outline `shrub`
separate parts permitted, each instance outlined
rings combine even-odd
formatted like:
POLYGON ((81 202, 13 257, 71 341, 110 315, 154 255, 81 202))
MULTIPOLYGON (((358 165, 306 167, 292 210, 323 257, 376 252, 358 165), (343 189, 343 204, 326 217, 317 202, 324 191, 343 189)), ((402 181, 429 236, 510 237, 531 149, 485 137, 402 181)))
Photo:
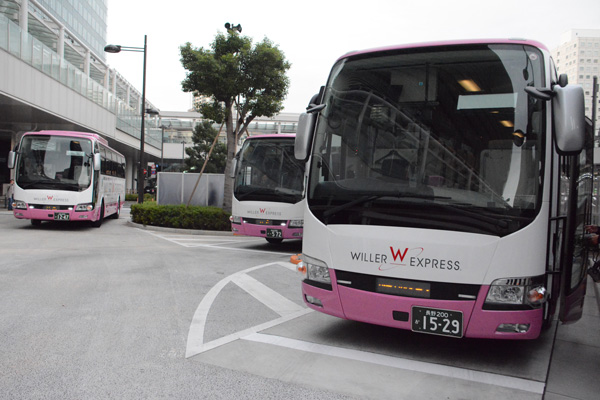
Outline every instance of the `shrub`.
POLYGON ((153 202, 145 202, 141 204, 133 204, 131 207, 131 217, 133 222, 145 225, 190 229, 225 231, 229 231, 231 227, 229 219, 229 214, 217 207, 192 206, 188 207, 184 205, 158 205, 153 202))
MULTIPOLYGON (((127 201, 133 201, 137 202, 138 200, 138 195, 136 194, 126 194, 125 199, 127 201)), ((144 201, 155 201, 155 195, 150 195, 152 194, 145 193, 144 196, 144 201)))

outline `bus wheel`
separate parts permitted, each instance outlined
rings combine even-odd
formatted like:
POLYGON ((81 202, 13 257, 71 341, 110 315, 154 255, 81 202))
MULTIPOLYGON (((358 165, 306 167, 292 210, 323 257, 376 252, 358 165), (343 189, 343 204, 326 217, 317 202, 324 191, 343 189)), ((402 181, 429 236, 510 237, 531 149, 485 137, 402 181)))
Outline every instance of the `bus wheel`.
POLYGON ((29 222, 31 222, 31 225, 36 226, 42 225, 41 224, 41 220, 33 219, 29 222))
POLYGON ((283 240, 284 239, 278 238, 266 238, 267 242, 273 244, 280 244, 283 240))
POLYGON ((100 213, 99 218, 97 221, 93 221, 91 225, 93 226, 91 227, 99 228, 102 224, 104 216, 104 203, 102 202, 100 209, 100 213))

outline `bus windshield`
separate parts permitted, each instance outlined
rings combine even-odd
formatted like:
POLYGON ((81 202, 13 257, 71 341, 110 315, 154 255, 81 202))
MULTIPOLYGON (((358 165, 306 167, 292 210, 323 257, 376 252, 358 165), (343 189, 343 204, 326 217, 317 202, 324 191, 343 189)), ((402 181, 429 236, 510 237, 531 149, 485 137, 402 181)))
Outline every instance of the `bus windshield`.
POLYGON ((93 162, 92 145, 91 140, 61 136, 32 135, 24 137, 18 150, 19 155, 19 161, 16 172, 16 184, 23 189, 49 189, 73 191, 82 191, 90 187, 93 171, 93 162))
POLYGON ((294 137, 288 138, 272 138, 246 139, 240 153, 234 187, 234 195, 238 201, 265 201, 291 203, 298 203, 302 198, 302 182, 304 170, 303 163, 294 158, 294 137))
POLYGON ((307 198, 310 210, 323 224, 350 224, 416 227, 480 233, 503 236, 520 229, 532 221, 541 204, 541 174, 545 103, 527 96, 526 86, 541 87, 545 85, 543 58, 538 49, 524 45, 490 44, 396 50, 351 56, 342 59, 334 66, 323 96, 324 107, 318 119, 312 154, 309 188, 307 198))

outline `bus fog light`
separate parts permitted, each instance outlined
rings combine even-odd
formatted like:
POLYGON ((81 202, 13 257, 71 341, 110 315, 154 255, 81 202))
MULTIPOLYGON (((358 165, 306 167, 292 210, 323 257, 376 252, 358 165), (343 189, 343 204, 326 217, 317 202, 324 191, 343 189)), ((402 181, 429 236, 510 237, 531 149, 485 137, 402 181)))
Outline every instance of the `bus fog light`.
POLYGON ((318 299, 312 296, 306 295, 305 297, 307 302, 311 304, 319 307, 323 307, 323 306, 322 302, 318 299))
POLYGON ((303 220, 301 219, 297 220, 290 220, 289 223, 289 227, 292 228, 302 228, 303 226, 303 220))
POLYGON ((509 333, 527 333, 530 327, 530 324, 501 324, 497 327, 496 332, 509 333))

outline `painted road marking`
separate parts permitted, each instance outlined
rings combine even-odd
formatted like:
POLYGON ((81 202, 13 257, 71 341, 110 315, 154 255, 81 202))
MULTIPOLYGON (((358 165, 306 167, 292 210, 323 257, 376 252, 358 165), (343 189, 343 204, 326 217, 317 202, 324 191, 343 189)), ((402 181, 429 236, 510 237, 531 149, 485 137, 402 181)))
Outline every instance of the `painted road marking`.
POLYGON ((356 350, 325 345, 255 332, 240 338, 244 340, 268 344, 316 354, 336 357, 374 364, 383 366, 441 376, 514 389, 540 394, 544 393, 545 384, 541 382, 491 373, 407 359, 356 350))
POLYGON ((275 255, 291 255, 290 252, 280 252, 269 250, 265 250, 242 248, 226 246, 228 245, 244 243, 244 244, 263 243, 264 239, 249 238, 243 237, 239 237, 239 239, 225 239, 221 236, 198 235, 192 238, 190 236, 163 234, 157 232, 136 228, 134 228, 156 237, 186 248, 195 248, 202 247, 235 251, 239 251, 270 254, 275 255), (218 243, 209 243, 215 241, 218 243))
POLYGON ((269 266, 280 266, 294 271, 295 267, 292 263, 274 262, 260 265, 243 270, 226 277, 213 286, 204 297, 195 312, 189 329, 186 350, 186 359, 208 350, 212 349, 257 332, 286 322, 311 312, 311 309, 299 306, 265 285, 248 276, 247 273, 269 266), (204 333, 208 315, 213 303, 223 288, 230 282, 234 283, 281 316, 280 318, 234 333, 206 343, 204 341, 204 333))

